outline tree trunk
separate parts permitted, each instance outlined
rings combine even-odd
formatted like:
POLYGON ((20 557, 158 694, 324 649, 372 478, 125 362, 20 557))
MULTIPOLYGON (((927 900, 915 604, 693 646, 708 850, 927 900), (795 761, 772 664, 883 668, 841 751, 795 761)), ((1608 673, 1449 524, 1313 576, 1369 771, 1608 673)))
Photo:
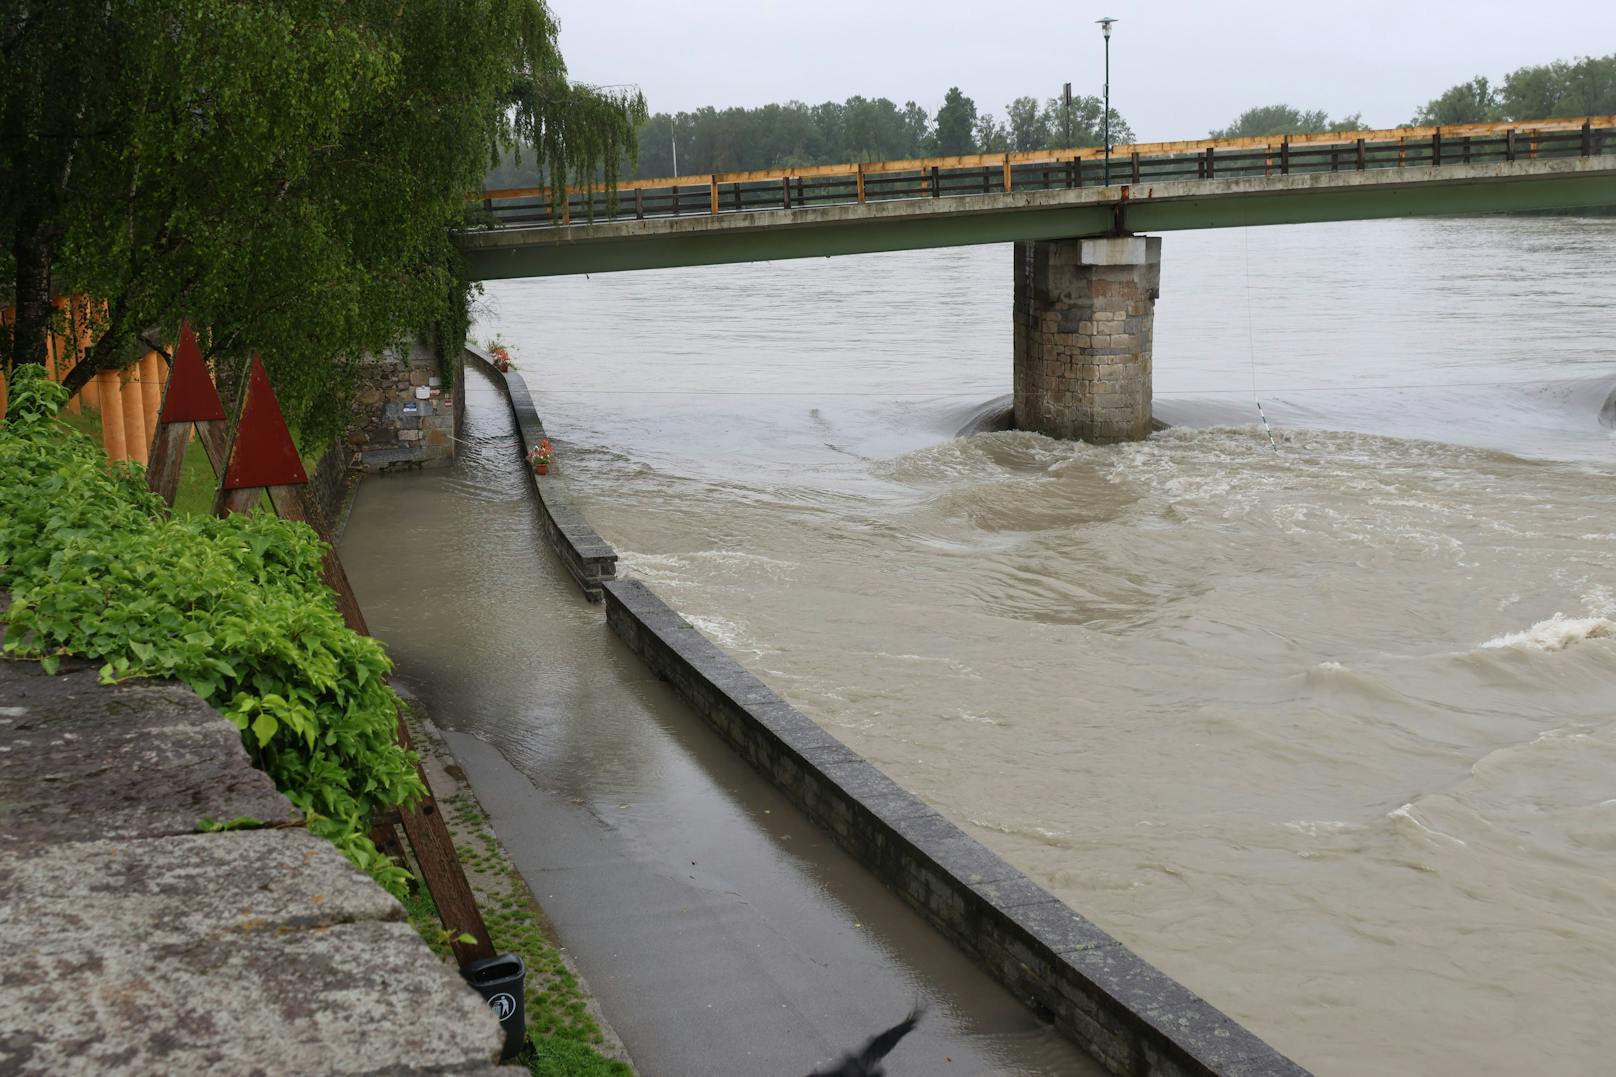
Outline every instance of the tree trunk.
POLYGON ((28 363, 46 364, 47 341, 53 309, 51 302, 51 249, 41 223, 37 218, 26 215, 18 223, 14 241, 16 314, 12 349, 5 359, 8 372, 13 366, 28 363))

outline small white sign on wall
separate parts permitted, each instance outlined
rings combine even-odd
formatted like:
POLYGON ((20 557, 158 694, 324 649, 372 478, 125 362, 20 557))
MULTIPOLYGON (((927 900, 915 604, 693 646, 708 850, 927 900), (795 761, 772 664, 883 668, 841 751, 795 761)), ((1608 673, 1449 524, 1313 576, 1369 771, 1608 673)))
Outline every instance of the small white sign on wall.
POLYGON ((429 399, 431 395, 431 391, 429 387, 425 386, 419 386, 415 388, 415 394, 416 398, 422 400, 429 399))

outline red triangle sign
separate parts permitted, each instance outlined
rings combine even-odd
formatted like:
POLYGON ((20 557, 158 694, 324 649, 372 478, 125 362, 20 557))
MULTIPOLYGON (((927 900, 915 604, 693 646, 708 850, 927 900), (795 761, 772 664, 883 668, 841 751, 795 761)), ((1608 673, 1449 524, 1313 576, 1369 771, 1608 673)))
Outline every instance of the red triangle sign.
POLYGON ((159 417, 161 423, 180 423, 225 420, 227 415, 203 360, 193 331, 188 323, 182 323, 180 339, 170 368, 166 391, 159 417))
POLYGON ((259 357, 254 355, 251 366, 245 403, 233 443, 223 485, 225 490, 283 485, 298 485, 307 483, 307 477, 259 357))

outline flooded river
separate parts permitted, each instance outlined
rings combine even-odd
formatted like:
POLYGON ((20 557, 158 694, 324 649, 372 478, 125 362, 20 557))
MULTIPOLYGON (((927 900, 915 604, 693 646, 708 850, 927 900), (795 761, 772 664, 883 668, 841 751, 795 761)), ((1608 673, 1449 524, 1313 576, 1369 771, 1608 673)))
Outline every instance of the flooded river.
POLYGON ((956 436, 1010 390, 1010 250, 996 247, 490 284, 478 333, 511 342, 584 511, 637 575, 791 701, 1062 898, 1304 1064, 1324 1075, 1609 1073, 1616 1040, 1616 454, 1616 220, 1556 219, 1345 224, 1167 235, 1156 325, 1157 413, 1176 427, 1134 446, 1094 448, 1012 431, 956 436), (1276 427, 1277 451, 1255 423, 1254 385, 1276 427))

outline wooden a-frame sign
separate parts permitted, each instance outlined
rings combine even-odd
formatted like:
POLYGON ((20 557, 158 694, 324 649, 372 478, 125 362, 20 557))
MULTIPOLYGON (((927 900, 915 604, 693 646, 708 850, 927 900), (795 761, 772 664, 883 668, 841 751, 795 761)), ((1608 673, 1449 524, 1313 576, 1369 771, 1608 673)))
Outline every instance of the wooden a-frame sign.
MULTIPOLYGON (((333 592, 339 612, 350 629, 368 636, 369 630, 322 517, 309 509, 306 474, 260 359, 255 355, 251 362, 240 419, 233 437, 225 439, 226 414, 188 324, 182 329, 153 446, 147 484, 172 507, 190 426, 195 422, 219 484, 214 504, 217 516, 250 512, 266 491, 277 516, 309 524, 324 543, 322 579, 333 592)), ((398 813, 425 882, 450 936, 450 944, 460 964, 495 955, 492 943, 423 769, 416 767, 426 796, 398 813)), ((376 819, 370 833, 380 849, 394 856, 400 850, 390 817, 376 819)), ((400 713, 395 732, 405 750, 413 750, 408 729, 400 713)))
POLYGON ((193 331, 189 324, 182 322, 180 337, 171 365, 150 453, 147 480, 149 488, 172 508, 179 484, 184 456, 190 440, 190 430, 194 424, 216 475, 221 471, 226 453, 228 417, 203 360, 193 331))

